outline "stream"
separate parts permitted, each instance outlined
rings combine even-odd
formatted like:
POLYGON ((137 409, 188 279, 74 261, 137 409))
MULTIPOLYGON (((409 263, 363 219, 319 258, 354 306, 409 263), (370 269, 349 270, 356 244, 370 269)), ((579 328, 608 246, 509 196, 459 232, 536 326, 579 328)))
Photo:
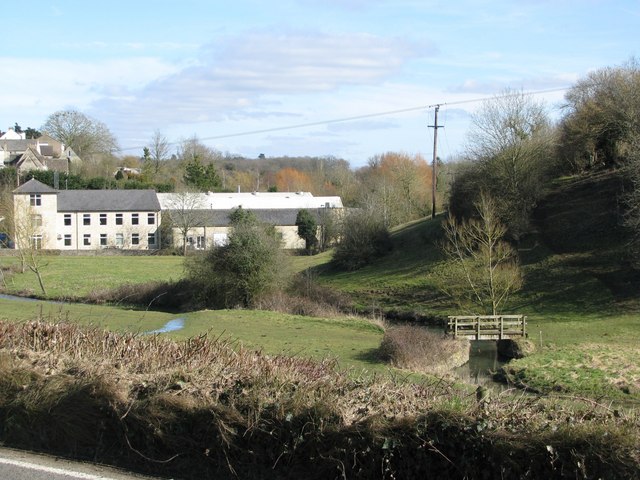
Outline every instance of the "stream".
POLYGON ((465 364, 454 369, 454 375, 467 383, 486 386, 501 390, 507 386, 494 381, 491 374, 507 363, 507 361, 499 357, 497 350, 497 342, 493 341, 470 341, 470 354, 469 361, 465 364))

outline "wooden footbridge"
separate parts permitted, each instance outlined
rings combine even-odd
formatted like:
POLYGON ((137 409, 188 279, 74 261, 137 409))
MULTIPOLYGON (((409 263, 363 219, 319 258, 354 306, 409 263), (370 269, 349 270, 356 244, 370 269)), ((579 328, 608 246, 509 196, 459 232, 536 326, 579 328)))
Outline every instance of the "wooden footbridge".
POLYGON ((521 337, 526 337, 526 321, 527 317, 523 315, 486 315, 482 316, 449 316, 446 329, 447 333, 451 335, 455 338, 465 338, 471 340, 500 340, 521 337))

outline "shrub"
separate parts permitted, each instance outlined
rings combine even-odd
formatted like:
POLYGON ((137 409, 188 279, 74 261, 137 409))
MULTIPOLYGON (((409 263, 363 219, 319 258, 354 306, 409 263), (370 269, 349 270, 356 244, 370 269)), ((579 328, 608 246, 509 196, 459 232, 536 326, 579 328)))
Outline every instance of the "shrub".
POLYGON ((441 373, 446 370, 459 366, 467 362, 469 358, 469 342, 445 337, 443 334, 434 332, 423 327, 408 325, 402 325, 387 329, 383 337, 379 351, 380 356, 395 367, 433 373, 441 373))
POLYGON ((298 229, 298 236, 304 240, 305 240, 305 247, 307 254, 311 254, 313 250, 318 242, 317 233, 318 226, 316 221, 312 214, 307 209, 302 209, 298 211, 296 219, 296 225, 298 229))
POLYGON ((182 280, 175 282, 152 281, 140 284, 125 283, 113 289, 93 290, 82 300, 85 302, 99 304, 108 303, 115 304, 134 305, 146 308, 176 310, 190 309, 194 303, 194 296, 195 286, 187 280, 182 280))
POLYGON ((389 232, 383 221, 383 218, 372 211, 362 210, 353 210, 343 220, 340 237, 332 259, 334 265, 341 269, 348 270, 356 270, 370 263, 375 259, 383 256, 391 251, 392 245, 389 232))
POLYGON ((273 226, 261 224, 251 215, 235 215, 232 223, 233 227, 226 245, 215 248, 204 255, 195 255, 186 259, 187 276, 197 287, 197 296, 207 306, 218 308, 248 307, 261 295, 277 289, 281 286, 288 272, 286 255, 281 248, 281 238, 273 226))

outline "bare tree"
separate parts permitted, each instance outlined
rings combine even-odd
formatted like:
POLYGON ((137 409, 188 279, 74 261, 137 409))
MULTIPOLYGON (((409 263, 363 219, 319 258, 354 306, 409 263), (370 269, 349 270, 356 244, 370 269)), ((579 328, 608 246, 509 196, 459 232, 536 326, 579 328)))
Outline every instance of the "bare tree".
POLYGON ((113 154, 118 148, 117 140, 105 124, 86 115, 76 110, 63 110, 54 113, 48 117, 41 130, 73 149, 81 158, 90 158, 96 154, 113 154))
POLYGON ((578 81, 566 94, 565 114, 560 125, 561 137, 560 153, 561 157, 573 171, 580 171, 596 166, 612 166, 624 162, 633 152, 633 136, 640 134, 640 62, 633 58, 621 66, 603 68, 590 73, 584 78, 578 81))
POLYGON ((511 294, 522 286, 522 279, 515 249, 503 239, 508 229, 498 219, 496 202, 483 192, 476 204, 478 218, 460 221, 450 216, 443 224, 446 239, 441 246, 449 261, 440 273, 442 290, 457 301, 461 308, 477 313, 485 313, 498 314, 507 302, 511 294))
POLYGON ((391 226, 406 222, 427 215, 430 211, 428 197, 431 190, 431 172, 425 160, 419 155, 412 156, 402 153, 389 152, 382 155, 377 155, 369 159, 368 165, 357 172, 362 187, 359 196, 359 204, 364 205, 374 205, 383 217, 386 226, 391 226))
POLYGON ((170 155, 170 145, 168 140, 159 130, 155 130, 151 139, 149 147, 150 158, 154 167, 154 173, 158 173, 162 162, 168 159, 170 155))
POLYGON ((202 225, 202 210, 205 206, 200 193, 188 191, 183 191, 171 194, 170 200, 166 201, 166 207, 170 223, 172 227, 177 229, 180 233, 182 241, 183 255, 186 255, 187 247, 187 238, 190 230, 194 228, 202 225))
POLYGON ((41 254, 41 250, 46 243, 46 235, 42 229, 42 216, 27 204, 16 203, 8 219, 13 233, 14 246, 21 263, 23 274, 28 269, 35 274, 39 285, 43 295, 47 294, 42 275, 42 270, 48 263, 41 254))
POLYGON ((534 101, 532 97, 518 92, 506 91, 501 95, 483 103, 479 111, 473 116, 467 149, 467 158, 478 166, 474 202, 481 191, 488 191, 497 202, 498 214, 502 222, 506 224, 511 235, 517 239, 529 231, 531 213, 543 192, 546 180, 553 165, 550 160, 555 143, 555 136, 543 104, 534 101))

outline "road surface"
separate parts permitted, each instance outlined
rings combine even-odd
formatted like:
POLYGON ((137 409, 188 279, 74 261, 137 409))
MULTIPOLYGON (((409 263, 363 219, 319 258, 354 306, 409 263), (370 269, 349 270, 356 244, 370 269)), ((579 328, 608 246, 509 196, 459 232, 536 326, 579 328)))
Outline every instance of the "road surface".
POLYGON ((0 448, 0 480, 160 480, 153 477, 147 477, 105 466, 79 462, 74 462, 50 456, 37 454, 13 449, 0 448))

